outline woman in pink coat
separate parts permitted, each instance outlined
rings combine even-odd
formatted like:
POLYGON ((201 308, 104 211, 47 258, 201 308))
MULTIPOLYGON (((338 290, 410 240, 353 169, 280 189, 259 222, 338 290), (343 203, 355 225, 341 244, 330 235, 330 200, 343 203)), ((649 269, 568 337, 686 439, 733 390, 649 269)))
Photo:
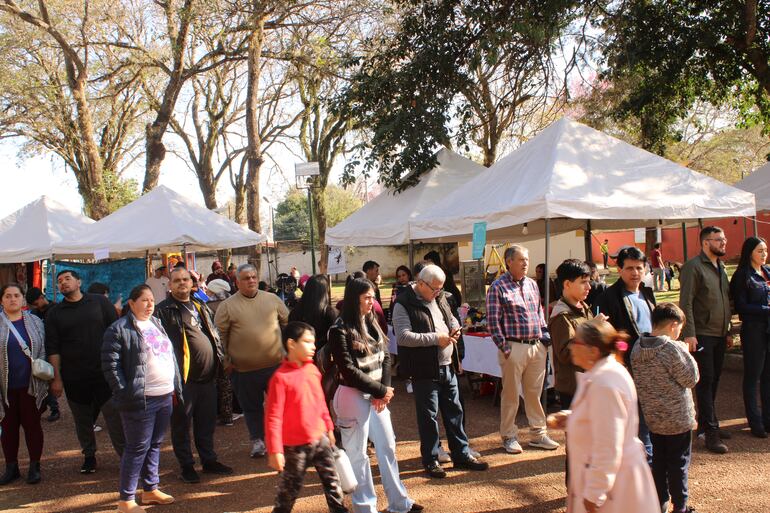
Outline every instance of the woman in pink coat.
POLYGON ((578 384, 571 411, 559 414, 551 421, 562 425, 566 422, 569 462, 568 513, 660 513, 660 507, 650 469, 647 463, 643 445, 637 436, 638 426, 637 397, 633 381, 624 366, 616 360, 615 353, 625 350, 627 336, 618 332, 605 320, 595 319, 581 324, 570 346, 572 362, 586 371, 577 375, 578 384))

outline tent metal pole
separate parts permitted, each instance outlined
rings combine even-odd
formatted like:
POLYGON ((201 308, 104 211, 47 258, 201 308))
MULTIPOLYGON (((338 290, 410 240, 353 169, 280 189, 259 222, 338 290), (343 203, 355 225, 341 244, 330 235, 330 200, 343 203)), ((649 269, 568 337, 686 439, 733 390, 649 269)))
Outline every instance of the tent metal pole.
POLYGON ((413 273, 414 265, 414 244, 412 240, 410 238, 408 245, 408 259, 410 271, 412 271, 413 273))
POLYGON ((684 261, 688 261, 688 249, 687 234, 687 230, 686 223, 682 221, 682 230, 683 252, 684 261))
POLYGON ((55 255, 52 255, 51 260, 51 276, 52 290, 53 288, 52 295, 52 302, 54 303, 56 302, 58 286, 54 281, 56 274, 55 267, 55 255))
POLYGON ((756 214, 755 212, 755 216, 753 218, 754 235, 755 237, 759 237, 758 227, 758 223, 756 214))
POLYGON ((585 261, 591 262, 593 261, 592 246, 592 226, 591 221, 589 218, 586 222, 586 226, 584 235, 585 255, 585 261))
POLYGON ((269 241, 267 241, 265 245, 265 249, 267 258, 268 282, 268 283, 272 284, 272 274, 270 256, 270 248, 269 241))
MULTIPOLYGON (((550 219, 545 217, 545 244, 544 295, 544 308, 543 310, 546 322, 548 318, 548 308, 551 298, 549 297, 550 281, 549 269, 550 251, 550 219)), ((546 375, 543 384, 541 396, 541 403, 544 411, 547 411, 548 366, 553 364, 553 362, 549 362, 546 367, 546 375)))

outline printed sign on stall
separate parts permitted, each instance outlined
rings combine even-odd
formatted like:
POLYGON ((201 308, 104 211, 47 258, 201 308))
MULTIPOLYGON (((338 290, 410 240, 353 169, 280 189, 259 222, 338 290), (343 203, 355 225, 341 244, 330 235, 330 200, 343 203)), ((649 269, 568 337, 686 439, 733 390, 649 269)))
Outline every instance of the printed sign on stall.
POLYGON ((328 274, 338 274, 347 272, 346 257, 342 247, 330 247, 328 262, 328 274))
POLYGON ((484 255, 484 250, 486 243, 486 234, 487 222, 478 222, 473 225, 472 259, 481 259, 484 255))

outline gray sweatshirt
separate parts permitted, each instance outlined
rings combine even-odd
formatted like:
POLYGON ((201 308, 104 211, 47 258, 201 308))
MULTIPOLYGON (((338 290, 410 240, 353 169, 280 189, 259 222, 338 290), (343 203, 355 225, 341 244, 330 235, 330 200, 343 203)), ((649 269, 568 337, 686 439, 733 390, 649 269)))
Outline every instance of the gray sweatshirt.
POLYGON ((682 344, 664 336, 658 337, 642 336, 631 352, 631 365, 633 369, 633 376, 642 410, 647 424, 652 433, 663 435, 677 435, 689 431, 695 427, 695 409, 691 390, 699 380, 699 374, 696 362, 682 344))

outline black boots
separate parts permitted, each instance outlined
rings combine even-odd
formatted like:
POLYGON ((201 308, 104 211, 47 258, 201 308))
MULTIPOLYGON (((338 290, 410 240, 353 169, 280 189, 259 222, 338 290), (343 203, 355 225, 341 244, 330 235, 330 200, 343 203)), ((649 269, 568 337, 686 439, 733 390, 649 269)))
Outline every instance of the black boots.
POLYGON ((38 484, 41 480, 40 463, 39 461, 30 462, 26 483, 30 484, 38 484))
POLYGON ((6 464, 6 468, 4 474, 0 478, 0 485, 5 485, 10 483, 21 477, 20 474, 18 463, 12 463, 10 464, 6 464))
MULTIPOLYGON (((6 464, 6 468, 4 474, 0 478, 0 485, 6 485, 20 478, 21 476, 18 463, 14 463, 10 464, 6 464)), ((38 484, 41 480, 40 461, 36 461, 34 462, 30 462, 30 464, 26 481, 29 484, 38 484)))

